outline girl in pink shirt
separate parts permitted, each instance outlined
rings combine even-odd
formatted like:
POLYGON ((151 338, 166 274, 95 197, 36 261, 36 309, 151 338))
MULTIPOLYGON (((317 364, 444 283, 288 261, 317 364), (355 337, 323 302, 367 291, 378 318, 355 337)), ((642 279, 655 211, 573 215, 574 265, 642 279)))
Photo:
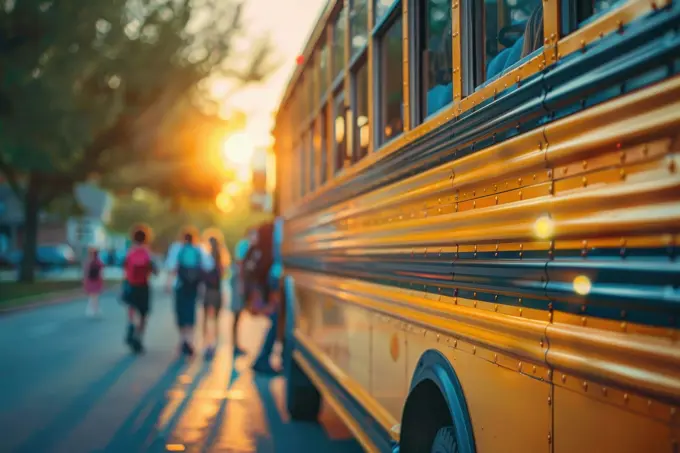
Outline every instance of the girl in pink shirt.
POLYGON ((89 252, 89 256, 84 271, 84 277, 83 282, 85 291, 89 298, 86 314, 89 317, 97 316, 100 314, 99 303, 99 297, 103 290, 103 274, 104 264, 100 258, 99 253, 97 249, 91 249, 89 252))

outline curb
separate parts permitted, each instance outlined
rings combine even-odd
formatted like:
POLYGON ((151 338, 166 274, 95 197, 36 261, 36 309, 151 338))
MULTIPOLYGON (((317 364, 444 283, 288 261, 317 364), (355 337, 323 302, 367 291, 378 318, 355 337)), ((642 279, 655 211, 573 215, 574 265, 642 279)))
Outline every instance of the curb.
MULTIPOLYGON (((5 308, 0 308, 0 317, 34 309, 55 305, 71 302, 79 302, 87 299, 87 296, 81 288, 77 290, 71 290, 48 293, 36 299, 32 296, 24 299, 29 301, 33 299, 36 301, 5 308)), ((117 282, 105 286, 101 296, 109 295, 118 284, 117 282)), ((12 301, 21 301, 25 298, 19 298, 12 301)))

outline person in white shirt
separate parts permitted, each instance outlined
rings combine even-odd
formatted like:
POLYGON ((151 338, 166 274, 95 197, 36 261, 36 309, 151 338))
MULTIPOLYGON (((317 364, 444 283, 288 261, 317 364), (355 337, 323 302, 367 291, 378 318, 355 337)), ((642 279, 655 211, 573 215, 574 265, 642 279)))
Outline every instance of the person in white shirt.
POLYGON ((177 325, 180 332, 181 342, 180 351, 186 355, 194 355, 193 336, 196 314, 196 305, 199 289, 205 273, 210 271, 214 266, 212 258, 203 248, 194 243, 199 234, 195 228, 186 228, 182 236, 182 242, 177 242, 170 247, 166 263, 166 267, 174 281, 175 308, 177 325))

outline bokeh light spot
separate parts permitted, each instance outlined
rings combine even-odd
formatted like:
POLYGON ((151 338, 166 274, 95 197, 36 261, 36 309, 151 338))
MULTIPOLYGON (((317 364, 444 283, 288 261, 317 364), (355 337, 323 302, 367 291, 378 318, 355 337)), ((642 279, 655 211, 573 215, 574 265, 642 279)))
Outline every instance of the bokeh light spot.
POLYGON ((573 279, 573 288, 576 293, 580 295, 586 295, 590 293, 592 286, 592 282, 587 276, 583 275, 579 275, 573 279))
POLYGON ((554 222, 549 216, 545 215, 545 216, 540 217, 535 221, 533 229, 534 229, 534 234, 540 239, 548 239, 553 236, 555 227, 554 222))

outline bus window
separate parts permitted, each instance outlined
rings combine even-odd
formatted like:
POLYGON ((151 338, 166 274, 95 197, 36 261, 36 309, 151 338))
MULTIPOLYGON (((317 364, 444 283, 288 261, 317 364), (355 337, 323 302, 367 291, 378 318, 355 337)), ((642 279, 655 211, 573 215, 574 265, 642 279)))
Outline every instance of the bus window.
POLYGON ((305 148, 306 144, 305 136, 303 135, 298 151, 298 166, 300 177, 299 179, 300 183, 299 189, 300 188, 299 195, 302 199, 307 191, 307 182, 306 159, 306 152, 305 148))
POLYGON ((303 72, 300 77, 299 82, 299 116, 298 121, 303 121, 308 118, 309 112, 309 103, 306 76, 307 75, 303 72))
POLYGON ((563 16, 565 22, 563 28, 567 27, 563 32, 567 34, 590 23, 608 11, 625 3, 626 0, 569 0, 562 3, 563 8, 565 8, 563 16))
POLYGON ((355 122, 354 135, 354 156, 353 161, 357 162, 367 155, 369 142, 370 128, 368 118, 368 71, 366 61, 362 62, 354 73, 352 81, 354 98, 353 107, 355 122))
POLYGON ((318 85, 319 81, 319 73, 317 69, 317 61, 314 57, 314 54, 312 54, 309 64, 306 70, 308 83, 307 88, 309 91, 308 95, 310 100, 309 106, 309 110, 306 115, 311 115, 318 107, 319 96, 317 92, 318 85))
POLYGON ((381 144, 389 141, 403 132, 403 117, 404 111, 403 100, 403 54, 402 41, 403 37, 401 12, 399 10, 386 26, 384 31, 379 35, 377 40, 379 57, 378 77, 380 118, 379 127, 379 136, 381 144))
POLYGON ((482 13, 484 38, 479 42, 483 43, 484 48, 478 50, 483 57, 480 69, 481 75, 478 79, 477 86, 484 82, 492 79, 505 73, 519 62, 543 47, 543 9, 541 0, 484 0, 482 13))
POLYGON ((417 122, 421 122, 429 116, 435 113, 451 103, 453 99, 452 72, 452 43, 451 0, 418 0, 416 4, 416 32, 414 37, 416 41, 417 55, 415 55, 415 67, 420 69, 416 75, 416 83, 420 88, 415 94, 418 98, 415 105, 418 105, 417 122))
POLYGON ((319 48, 318 55, 318 69, 319 73, 318 78, 320 94, 322 99, 328 89, 328 85, 327 81, 329 65, 328 58, 328 48, 325 41, 323 41, 319 48))
POLYGON ((345 117, 344 96, 342 92, 335 96, 333 113, 334 115, 333 123, 334 133, 334 144, 333 148, 334 160, 334 171, 336 174, 343 169, 347 151, 345 127, 345 117))
POLYGON ((345 35, 346 31, 345 18, 346 10, 343 8, 340 12, 334 24, 333 31, 332 69, 333 81, 335 81, 340 75, 344 69, 345 63, 345 35))
POLYGON ((392 7, 396 2, 396 0, 371 0, 375 2, 374 4, 374 15, 376 23, 380 23, 381 19, 388 15, 392 7))
POLYGON ((314 135, 314 129, 313 124, 307 135, 308 157, 306 164, 309 177, 309 191, 314 191, 316 188, 316 156, 317 152, 316 143, 314 135))
POLYGON ((367 45, 368 17, 367 0, 352 0, 352 4, 350 12, 351 49, 351 54, 355 55, 361 52, 367 45))
POLYGON ((326 129, 326 107, 323 107, 315 123, 315 146, 319 151, 319 186, 323 185, 327 180, 327 152, 326 129))

